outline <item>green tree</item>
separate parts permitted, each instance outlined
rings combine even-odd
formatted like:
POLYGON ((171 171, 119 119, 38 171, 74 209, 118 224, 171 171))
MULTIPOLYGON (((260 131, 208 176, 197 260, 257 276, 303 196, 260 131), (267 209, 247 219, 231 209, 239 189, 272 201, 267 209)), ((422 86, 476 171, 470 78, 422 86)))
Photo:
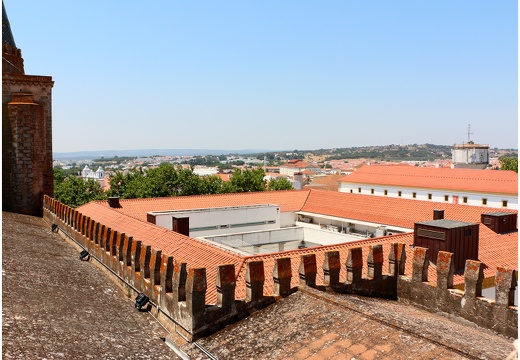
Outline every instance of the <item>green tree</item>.
POLYGON ((144 186, 145 178, 144 180, 145 174, 142 168, 134 168, 134 170, 129 172, 125 175, 121 172, 117 170, 116 174, 111 176, 109 181, 110 185, 110 189, 107 193, 108 196, 116 196, 122 198, 131 198, 144 197, 140 196, 143 192, 146 193, 145 188, 148 186, 144 186))
POLYGON ((217 194, 221 192, 224 185, 224 181, 218 176, 214 175, 206 175, 208 176, 203 176, 201 179, 201 190, 200 194, 217 194))
POLYGON ((243 192, 249 192, 266 191, 266 180, 264 180, 265 173, 262 168, 257 168, 255 169, 247 169, 242 171, 241 169, 236 169, 233 174, 230 180, 224 183, 222 190, 222 192, 226 193, 243 192))
POLYGON ((503 170, 510 170, 514 171, 518 173, 518 158, 516 157, 508 157, 504 156, 499 158, 500 163, 501 165, 500 169, 503 170))
POLYGON ((55 171, 54 199, 74 208, 84 204, 93 200, 103 200, 107 198, 103 190, 97 181, 92 179, 85 180, 71 175, 63 178, 59 175, 57 176, 55 171))
POLYGON ((156 168, 150 169, 145 172, 140 168, 133 171, 125 175, 118 172, 111 178, 109 196, 118 196, 122 198, 138 198, 161 197, 191 195, 195 195, 209 193, 215 193, 220 190, 218 181, 214 179, 205 180, 193 172, 193 168, 184 168, 180 165, 176 167, 168 163, 162 163, 156 168))
POLYGON ((281 178, 276 178, 269 181, 268 186, 268 190, 293 190, 294 188, 288 179, 284 177, 279 177, 281 178))

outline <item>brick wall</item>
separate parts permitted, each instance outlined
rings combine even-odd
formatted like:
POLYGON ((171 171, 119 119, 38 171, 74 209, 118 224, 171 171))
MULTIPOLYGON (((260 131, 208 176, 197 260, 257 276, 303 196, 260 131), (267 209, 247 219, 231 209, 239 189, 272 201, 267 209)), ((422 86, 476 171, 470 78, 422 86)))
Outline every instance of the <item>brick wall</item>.
POLYGON ((52 139, 52 90, 53 82, 50 76, 34 76, 19 74, 3 74, 2 81, 2 134, 2 172, 3 210, 31 215, 41 216, 43 195, 53 196, 52 139))

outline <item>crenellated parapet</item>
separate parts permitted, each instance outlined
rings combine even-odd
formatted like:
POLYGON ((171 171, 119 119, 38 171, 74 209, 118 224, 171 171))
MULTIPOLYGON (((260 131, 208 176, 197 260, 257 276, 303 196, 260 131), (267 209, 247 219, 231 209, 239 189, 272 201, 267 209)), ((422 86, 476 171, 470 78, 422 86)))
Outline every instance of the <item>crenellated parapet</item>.
POLYGON ((480 326, 504 335, 517 338, 518 334, 518 309, 514 304, 514 294, 517 284, 517 277, 516 270, 500 267, 496 269, 495 284, 495 301, 482 297, 482 286, 484 278, 484 265, 479 261, 467 260, 464 271, 464 291, 453 288, 453 278, 455 270, 454 262, 452 253, 439 251, 436 266, 437 283, 428 282, 428 269, 430 265, 428 258, 428 248, 415 247, 413 255, 413 265, 411 277, 403 276, 398 277, 397 292, 399 301, 416 304, 425 309, 436 312, 442 312, 459 316, 480 326))
POLYGON ((260 309, 274 302, 275 296, 265 296, 263 291, 265 279, 263 261, 247 263, 247 300, 235 300, 236 281, 235 264, 225 264, 218 266, 216 284, 207 284, 206 268, 188 268, 187 264, 163 253, 161 249, 155 249, 139 240, 104 225, 45 195, 43 206, 45 219, 51 224, 55 224, 75 242, 90 253, 92 258, 96 259, 115 275, 127 289, 133 290, 133 295, 144 293, 162 314, 162 320, 172 321, 171 327, 179 327, 184 330, 186 335, 196 337, 214 332, 226 325, 247 316, 255 309, 260 309), (217 291, 217 304, 206 304, 206 295, 208 286, 215 286, 217 291))
POLYGON ((300 254, 299 264, 292 264, 293 257, 277 257, 267 274, 263 260, 245 261, 245 276, 239 283, 234 263, 218 265, 215 282, 208 283, 206 268, 191 267, 183 261, 126 234, 106 226, 45 195, 44 202, 44 217, 50 224, 57 224, 59 228, 113 273, 127 289, 132 289, 134 296, 141 292, 149 297, 159 315, 160 321, 174 323, 170 327, 182 328, 187 335, 195 338, 212 333, 298 290, 290 284, 294 276, 298 277, 300 286, 306 286, 321 290, 327 289, 339 293, 394 299, 415 304, 432 311, 440 311, 460 316, 479 325, 509 336, 517 336, 517 308, 513 306, 513 298, 516 285, 516 271, 502 268, 497 269, 495 300, 482 298, 483 264, 477 261, 467 260, 465 272, 465 291, 453 289, 454 264, 452 253, 438 252, 436 283, 428 282, 429 262, 427 248, 414 247, 411 276, 405 276, 406 246, 400 242, 391 244, 388 256, 388 269, 384 271, 384 255, 382 245, 373 245, 365 258, 361 247, 349 247, 346 259, 341 259, 339 251, 325 251, 322 264, 317 263, 316 254, 300 254), (216 300, 214 304, 207 303, 206 296, 210 289, 216 290, 216 300), (236 299, 238 286, 245 287, 241 293, 245 294, 245 299, 236 299), (266 282, 272 283, 272 294, 265 294, 266 282), (322 270, 323 284, 317 283, 318 275, 322 270), (346 281, 340 281, 341 271, 346 271, 346 281), (297 273, 293 270, 293 265, 299 265, 297 273))

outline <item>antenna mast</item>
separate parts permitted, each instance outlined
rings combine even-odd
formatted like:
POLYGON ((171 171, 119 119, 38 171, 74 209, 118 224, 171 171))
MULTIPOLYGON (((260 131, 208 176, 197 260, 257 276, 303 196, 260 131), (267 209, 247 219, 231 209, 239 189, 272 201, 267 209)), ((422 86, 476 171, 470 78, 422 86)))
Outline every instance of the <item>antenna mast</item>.
POLYGON ((471 124, 468 124, 468 142, 469 144, 471 140, 470 139, 470 135, 475 134, 471 132, 471 124))

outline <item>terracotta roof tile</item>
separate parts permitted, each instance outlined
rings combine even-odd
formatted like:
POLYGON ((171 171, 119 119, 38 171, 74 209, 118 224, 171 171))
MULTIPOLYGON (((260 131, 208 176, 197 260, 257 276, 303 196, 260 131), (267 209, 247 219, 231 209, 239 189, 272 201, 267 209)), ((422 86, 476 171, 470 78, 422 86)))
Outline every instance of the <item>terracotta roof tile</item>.
MULTIPOLYGON (((237 298, 245 298, 245 263, 256 260, 264 260, 266 277, 265 294, 273 294, 273 283, 272 274, 275 258, 291 257, 293 271, 292 286, 298 285, 298 275, 299 259, 302 254, 315 253, 317 257, 318 268, 321 269, 325 251, 340 251, 342 265, 346 261, 348 249, 357 246, 362 246, 365 260, 371 245, 382 244, 385 258, 385 269, 388 269, 388 256, 390 244, 394 242, 402 242, 408 245, 413 244, 413 233, 402 234, 327 246, 245 257, 165 229, 146 222, 146 212, 154 211, 211 207, 248 205, 263 203, 275 203, 280 205, 283 211, 296 211, 301 210, 314 213, 411 228, 415 222, 433 219, 433 209, 444 209, 446 219, 480 223, 480 214, 490 212, 489 208, 423 201, 314 190, 305 191, 287 191, 167 198, 120 200, 122 208, 118 209, 109 208, 105 202, 92 202, 77 208, 80 212, 116 230, 123 232, 172 256, 177 260, 185 262, 191 267, 207 267, 207 303, 216 302, 216 266, 224 264, 234 264, 237 276, 237 298)), ((497 265, 518 269, 518 233, 498 234, 480 224, 479 258, 485 265, 485 278, 494 276, 497 265)), ((407 274, 411 274, 412 249, 407 247, 407 274)), ((429 273, 429 281, 434 282, 436 278, 435 268, 431 265, 429 273)), ((463 283, 463 275, 455 275, 455 284, 463 283)), ((323 282, 323 272, 319 270, 317 279, 318 283, 323 282)), ((344 265, 341 271, 341 281, 345 280, 346 270, 344 265)), ((518 213, 512 210, 500 210, 504 212, 518 213)), ((366 274, 366 260, 363 270, 366 274)))
MULTIPOLYGON (((302 208, 309 194, 309 190, 289 190, 285 191, 270 191, 212 195, 187 196, 156 198, 126 199, 119 200, 121 207, 113 210, 143 221, 147 221, 146 213, 153 211, 184 210, 188 209, 211 208, 230 206, 252 205, 261 204, 275 204, 280 205, 281 212, 287 212, 296 211, 302 208)), ((101 206, 109 207, 106 201, 95 201, 101 206)), ((82 206, 88 206, 88 204, 82 206)))
POLYGON ((344 177, 341 181, 344 183, 358 183, 382 185, 437 189, 447 189, 463 191, 473 191, 487 193, 518 194, 518 174, 512 171, 504 171, 465 169, 437 168, 428 168, 404 165, 387 166, 369 165, 365 165, 351 174, 344 177))
MULTIPOLYGON (((351 193, 342 193, 317 190, 311 190, 308 198, 301 211, 371 222, 408 228, 412 229, 415 222, 433 219, 433 210, 440 209, 445 210, 445 218, 469 222, 480 222, 480 214, 497 210, 489 207, 469 206, 447 203, 367 195, 351 193)), ((500 209, 501 212, 508 212, 517 213, 517 211, 508 209, 500 209)))
POLYGON ((209 244, 154 225, 125 215, 99 203, 90 203, 78 208, 78 211, 105 225, 113 229, 131 236, 136 240, 140 240, 153 248, 162 250, 164 254, 173 256, 175 260, 186 262, 189 268, 202 267, 206 267, 208 288, 206 300, 211 303, 215 303, 216 299, 216 290, 215 285, 217 265, 226 264, 234 264, 237 271, 242 267, 244 257, 232 252, 213 246, 209 244))
POLYGON ((322 190, 335 191, 337 192, 339 187, 339 182, 345 175, 327 175, 325 176, 321 176, 313 177, 310 184, 304 186, 304 189, 317 188, 322 190))
POLYGON ((312 166, 309 162, 301 160, 291 160, 286 163, 279 166, 281 167, 296 168, 306 168, 312 166))

